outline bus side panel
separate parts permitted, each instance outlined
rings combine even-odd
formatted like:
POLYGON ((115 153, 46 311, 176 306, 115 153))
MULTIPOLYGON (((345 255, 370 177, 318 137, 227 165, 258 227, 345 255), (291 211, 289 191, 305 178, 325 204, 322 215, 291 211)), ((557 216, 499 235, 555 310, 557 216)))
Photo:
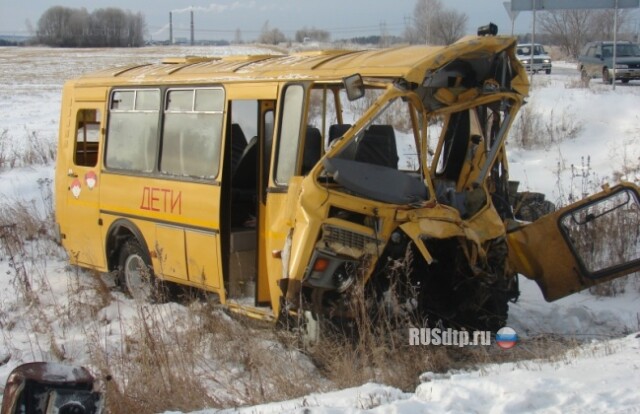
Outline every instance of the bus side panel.
POLYGON ((208 288, 217 289, 221 289, 221 268, 218 253, 220 243, 218 234, 200 231, 195 231, 187 230, 185 235, 186 239, 186 246, 188 253, 187 261, 188 271, 190 281, 199 285, 203 285, 208 288))
POLYGON ((104 172, 101 199, 101 211, 105 219, 104 230, 104 238, 111 222, 118 218, 126 218, 136 223, 151 254, 155 274, 161 278, 216 291, 223 285, 220 262, 219 225, 219 208, 220 186, 210 183, 162 179, 150 176, 132 176, 104 172))

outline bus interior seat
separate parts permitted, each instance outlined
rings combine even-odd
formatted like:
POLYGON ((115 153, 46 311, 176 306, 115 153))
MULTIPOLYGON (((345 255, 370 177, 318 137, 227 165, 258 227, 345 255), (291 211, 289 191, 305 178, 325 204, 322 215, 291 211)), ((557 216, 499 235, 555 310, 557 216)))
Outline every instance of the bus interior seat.
POLYGON ((447 124, 447 130, 445 131, 444 142, 441 155, 444 162, 442 171, 437 173, 438 178, 442 178, 457 182, 464 163, 468 148, 470 136, 470 116, 468 110, 457 112, 452 114, 447 124))
POLYGON ((328 142, 329 144, 336 139, 341 137, 345 134, 347 130, 351 128, 352 124, 334 124, 329 127, 329 133, 328 131, 329 137, 328 142))
POLYGON ((256 189, 256 170, 258 147, 257 137, 253 137, 245 147, 237 163, 237 168, 232 174, 232 186, 236 188, 251 189, 256 189))
POLYGON ((315 166, 322 156, 321 151, 322 141, 322 137, 319 129, 311 126, 307 126, 302 163, 302 175, 307 175, 311 169, 315 166))
POLYGON ((242 227, 253 215, 255 218, 257 203, 257 183, 258 141, 257 137, 253 137, 249 142, 243 152, 238 162, 236 170, 232 175, 231 183, 232 195, 231 223, 232 227, 242 227))
POLYGON ((397 169, 399 159, 397 153, 394 128, 390 125, 371 125, 365 132, 356 149, 354 160, 367 163, 384 166, 395 169, 397 169))
POLYGON ((232 174, 235 173, 239 163, 244 151, 247 146, 247 141, 245 136, 240 125, 236 123, 232 123, 230 128, 227 133, 230 134, 231 144, 231 168, 232 174))
MULTIPOLYGON (((334 124, 330 126, 328 134, 329 135, 328 144, 331 145, 331 143, 341 137, 351 128, 352 124, 334 124)), ((353 160, 355 157, 355 142, 353 142, 345 148, 339 156, 340 158, 353 160)))

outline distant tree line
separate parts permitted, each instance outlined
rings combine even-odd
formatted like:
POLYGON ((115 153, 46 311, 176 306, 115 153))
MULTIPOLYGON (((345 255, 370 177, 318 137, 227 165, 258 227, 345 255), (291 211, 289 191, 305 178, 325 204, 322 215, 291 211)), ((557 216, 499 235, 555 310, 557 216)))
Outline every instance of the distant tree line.
POLYGON ((90 13, 84 8, 76 9, 59 6, 55 6, 46 10, 38 21, 36 35, 38 42, 46 45, 58 47, 136 47, 144 45, 144 35, 146 28, 145 17, 140 13, 134 13, 116 8, 97 9, 90 13))
MULTIPOLYGON (((37 24, 36 41, 46 45, 64 47, 135 47, 143 45, 146 28, 145 17, 140 13, 134 13, 116 8, 97 9, 90 13, 85 8, 75 9, 55 5, 44 12, 37 24)), ((337 40, 337 43, 375 44, 384 47, 400 43, 439 45, 447 45, 453 43, 466 34, 468 17, 466 13, 445 7, 446 0, 415 0, 413 14, 406 18, 404 36, 394 36, 387 33, 385 24, 381 24, 380 34, 337 40)), ((564 53, 571 57, 577 57, 585 43, 594 40, 613 40, 614 10, 565 10, 561 11, 540 11, 538 17, 536 43, 560 46, 564 53)), ((259 43, 276 45, 293 41, 301 43, 308 41, 327 43, 331 41, 331 32, 313 27, 305 27, 296 31, 294 37, 288 39, 279 28, 271 27, 267 19, 257 39, 259 43)), ((633 15, 628 9, 620 9, 617 16, 618 24, 618 38, 638 41, 637 27, 634 34, 633 15)), ((233 44, 243 43, 241 29, 236 29, 233 44)), ((228 41, 200 41, 201 44, 228 44, 228 41)), ((519 35, 519 41, 530 41, 530 34, 519 35)), ((11 41, 5 39, 0 45, 12 45, 11 41)))
POLYGON ((3 39, 0 38, 0 46, 17 46, 21 43, 20 42, 3 39))

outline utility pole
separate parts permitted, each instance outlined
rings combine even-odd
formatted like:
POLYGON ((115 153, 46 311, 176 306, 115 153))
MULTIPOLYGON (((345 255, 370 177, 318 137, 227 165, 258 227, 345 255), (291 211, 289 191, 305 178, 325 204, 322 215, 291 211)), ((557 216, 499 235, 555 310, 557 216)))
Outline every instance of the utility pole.
POLYGON ((193 8, 190 12, 190 45, 193 46, 194 46, 194 15, 193 8))
POLYGON ((612 90, 615 90, 616 84, 616 78, 615 76, 616 72, 615 67, 616 69, 617 47, 617 26, 618 4, 618 0, 615 0, 614 13, 614 23, 613 46, 613 58, 612 62, 613 66, 612 75, 612 90))
POLYGON ((530 82, 532 88, 533 86, 533 77, 535 72, 534 69, 534 61, 535 39, 536 16, 536 6, 537 0, 533 0, 533 19, 532 26, 533 24, 532 31, 531 47, 530 68, 531 71, 530 76, 530 82))
POLYGON ((387 47, 387 37, 388 35, 386 27, 386 21, 381 21, 380 24, 380 33, 381 31, 380 38, 380 45, 382 48, 387 47))

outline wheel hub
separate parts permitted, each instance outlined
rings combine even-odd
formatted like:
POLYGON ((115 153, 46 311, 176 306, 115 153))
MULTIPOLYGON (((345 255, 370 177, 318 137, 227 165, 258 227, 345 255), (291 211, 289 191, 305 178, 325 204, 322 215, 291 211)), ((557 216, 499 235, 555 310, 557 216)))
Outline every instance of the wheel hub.
POLYGON ((147 301, 151 295, 151 274, 145 263, 144 259, 139 254, 132 254, 126 259, 124 268, 125 280, 129 292, 134 299, 142 301, 147 301))

